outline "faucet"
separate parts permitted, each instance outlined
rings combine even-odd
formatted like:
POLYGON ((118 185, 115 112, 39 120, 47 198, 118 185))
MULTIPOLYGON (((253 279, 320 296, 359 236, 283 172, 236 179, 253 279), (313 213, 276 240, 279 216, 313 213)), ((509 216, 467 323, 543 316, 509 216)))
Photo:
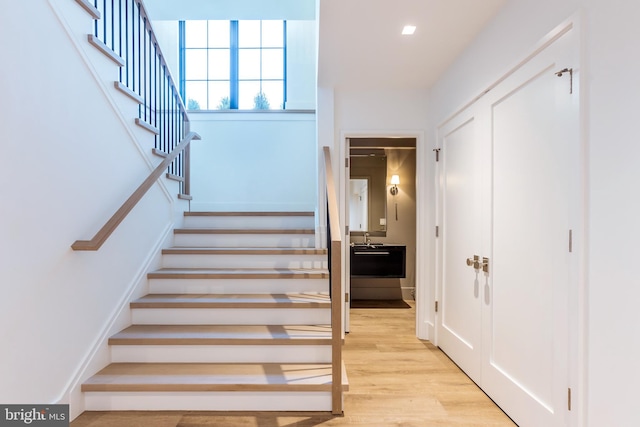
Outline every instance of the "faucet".
POLYGON ((370 243, 370 241, 369 236, 370 236, 368 232, 365 232, 364 235, 364 243, 367 245, 371 244, 370 243))

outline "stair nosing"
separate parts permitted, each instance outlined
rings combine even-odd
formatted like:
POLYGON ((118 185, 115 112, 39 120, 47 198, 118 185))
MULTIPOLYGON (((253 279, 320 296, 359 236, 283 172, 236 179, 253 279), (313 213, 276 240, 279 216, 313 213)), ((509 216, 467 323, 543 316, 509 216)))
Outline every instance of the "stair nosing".
POLYGON ((327 255, 327 249, 303 248, 279 248, 275 247, 271 248, 224 248, 202 247, 172 247, 161 250, 163 255, 327 255))
POLYGON ((315 235, 315 229, 235 229, 213 228, 174 228, 174 234, 222 234, 245 235, 257 234, 262 235, 268 235, 283 234, 292 235, 296 234, 309 235, 315 235))
POLYGON ((331 306, 331 302, 327 293, 299 294, 213 294, 149 294, 130 302, 130 309, 191 308, 203 309, 208 308, 221 308, 225 309, 242 308, 248 309, 255 308, 327 308, 331 306))
MULTIPOLYGON (((158 363, 112 363, 82 384, 81 392, 117 392, 121 391, 136 392, 171 392, 240 391, 331 391, 331 363, 158 363), (295 372, 295 374, 287 378, 282 373, 295 372), (128 378, 128 383, 119 382, 119 378, 128 378), (210 379, 221 379, 221 381, 206 381, 210 379), (304 371, 309 371, 309 375, 303 376, 304 371), (238 367, 250 367, 246 371, 238 367), (318 373, 321 368, 324 372, 318 373)), ((344 381, 343 390, 347 391, 349 387, 343 364, 342 370, 344 381)))
POLYGON ((287 212, 258 211, 254 212, 224 212, 202 211, 196 212, 184 212, 184 216, 199 217, 197 216, 231 217, 236 216, 245 217, 249 216, 266 217, 271 217, 284 216, 293 217, 298 216, 307 217, 311 217, 315 216, 314 212, 308 211, 301 211, 297 212, 293 211, 287 212))
POLYGON ((329 324, 307 325, 287 325, 283 326, 258 324, 254 325, 160 325, 134 324, 117 333, 109 338, 109 345, 260 345, 264 346, 269 345, 331 345, 331 328, 329 324))
POLYGON ((293 338, 226 338, 109 338, 108 345, 129 346, 147 346, 156 345, 161 346, 168 345, 175 346, 179 345, 188 346, 204 345, 209 346, 213 345, 218 346, 248 346, 252 345, 267 346, 271 345, 278 346, 307 346, 318 345, 331 346, 332 342, 330 338, 301 338, 297 339, 293 338))
POLYGON ((177 269, 160 269, 147 274, 147 279, 324 279, 330 277, 327 269, 302 269, 298 270, 288 269, 206 269, 177 269))

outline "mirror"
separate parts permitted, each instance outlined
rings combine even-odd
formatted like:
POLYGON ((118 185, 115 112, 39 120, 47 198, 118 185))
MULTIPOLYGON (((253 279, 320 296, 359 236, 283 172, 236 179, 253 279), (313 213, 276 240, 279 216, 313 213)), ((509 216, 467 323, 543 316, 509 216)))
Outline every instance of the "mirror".
POLYGON ((351 231, 368 231, 368 193, 369 191, 368 186, 369 178, 350 178, 350 212, 349 210, 350 220, 349 222, 351 231))
POLYGON ((350 149, 350 162, 349 224, 351 235, 363 235, 366 231, 372 236, 386 236, 386 184, 387 158, 383 149, 350 149))

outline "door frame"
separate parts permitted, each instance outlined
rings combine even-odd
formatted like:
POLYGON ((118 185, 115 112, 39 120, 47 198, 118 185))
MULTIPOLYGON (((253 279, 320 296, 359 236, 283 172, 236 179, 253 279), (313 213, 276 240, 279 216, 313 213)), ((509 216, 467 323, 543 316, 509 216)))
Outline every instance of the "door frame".
MULTIPOLYGON (((416 310, 416 336, 421 339, 429 339, 429 332, 431 328, 428 319, 428 312, 426 302, 433 288, 427 274, 427 265, 431 265, 431 261, 421 263, 419 260, 431 260, 432 256, 427 239, 423 237, 427 235, 428 200, 433 199, 433 189, 427 185, 426 141, 424 130, 341 130, 340 135, 339 157, 336 161, 340 165, 339 180, 340 220, 342 224, 347 224, 347 209, 349 186, 349 179, 344 159, 349 159, 349 138, 415 138, 416 142, 416 258, 415 266, 416 310)), ((350 271, 348 259, 349 249, 349 236, 346 232, 343 241, 342 279, 347 293, 350 277, 350 271)), ((345 315, 345 331, 349 332, 349 313, 350 303, 343 303, 345 315)))

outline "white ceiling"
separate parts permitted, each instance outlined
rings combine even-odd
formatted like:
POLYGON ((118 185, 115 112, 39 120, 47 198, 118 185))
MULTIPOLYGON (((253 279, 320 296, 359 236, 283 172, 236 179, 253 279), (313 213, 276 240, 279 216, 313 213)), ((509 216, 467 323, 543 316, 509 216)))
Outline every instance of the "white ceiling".
POLYGON ((318 79, 320 86, 353 89, 379 88, 386 89, 412 89, 429 88, 508 0, 320 0, 319 17, 320 26, 318 79), (401 36, 401 29, 408 24, 418 26, 414 36, 401 36))
POLYGON ((306 20, 319 19, 318 82, 320 86, 359 90, 368 88, 391 89, 418 89, 429 88, 508 0, 144 0, 152 20, 209 19, 283 19, 306 20), (418 26, 414 36, 401 36, 401 30, 407 24, 418 26))

